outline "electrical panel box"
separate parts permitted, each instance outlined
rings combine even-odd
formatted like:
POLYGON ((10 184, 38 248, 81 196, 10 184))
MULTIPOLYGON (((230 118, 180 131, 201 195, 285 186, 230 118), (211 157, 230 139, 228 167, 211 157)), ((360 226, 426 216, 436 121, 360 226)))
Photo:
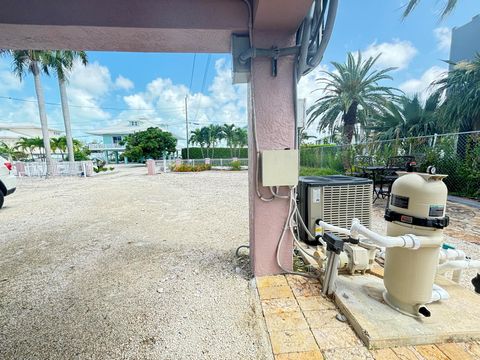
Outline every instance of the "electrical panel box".
POLYGON ((263 150, 261 154, 262 182, 262 186, 294 186, 298 184, 298 175, 299 167, 298 150, 263 150))
POLYGON ((250 60, 244 64, 239 61, 239 57, 241 53, 242 53, 250 48, 250 41, 248 35, 244 35, 232 34, 231 40, 232 65, 232 70, 233 84, 247 83, 250 78, 250 66, 251 60, 250 60))

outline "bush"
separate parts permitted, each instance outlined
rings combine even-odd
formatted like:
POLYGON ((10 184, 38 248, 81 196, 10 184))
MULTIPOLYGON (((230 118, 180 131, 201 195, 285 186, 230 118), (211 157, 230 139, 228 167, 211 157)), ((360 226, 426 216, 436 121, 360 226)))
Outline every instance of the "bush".
POLYGON ((172 171, 177 172, 195 172, 211 170, 211 165, 207 164, 194 165, 186 164, 181 164, 179 165, 173 165, 171 169, 172 171))
MULTIPOLYGON (((208 149, 204 148, 202 153, 202 148, 198 147, 190 147, 189 150, 189 159, 202 159, 207 158, 221 159, 219 158, 225 159, 232 158, 232 153, 230 148, 220 147, 222 148, 214 148, 212 157, 212 149, 209 149, 207 155, 207 150, 208 149)), ((237 149, 233 149, 233 156, 239 158, 248 158, 248 148, 241 148, 237 149)), ((187 158, 186 148, 182 148, 181 154, 183 159, 187 158)))
POLYGON ((302 176, 317 176, 336 175, 341 173, 333 169, 327 168, 321 168, 305 167, 301 167, 300 170, 299 175, 302 176))
POLYGON ((241 166, 240 161, 236 160, 238 161, 232 161, 230 164, 231 170, 236 171, 237 171, 241 170, 241 166))
POLYGON ((112 171, 116 168, 113 167, 109 167, 109 170, 112 171))

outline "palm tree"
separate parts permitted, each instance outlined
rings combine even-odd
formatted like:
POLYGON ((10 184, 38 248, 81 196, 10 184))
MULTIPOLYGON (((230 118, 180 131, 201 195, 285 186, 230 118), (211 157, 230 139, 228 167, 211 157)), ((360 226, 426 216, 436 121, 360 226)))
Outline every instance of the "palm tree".
POLYGON ((358 122, 365 128, 368 118, 388 111, 388 103, 397 100, 396 89, 378 84, 384 80, 392 80, 391 76, 386 74, 395 68, 388 68, 381 70, 372 70, 380 55, 363 61, 359 52, 356 59, 352 53, 348 53, 346 64, 331 62, 336 71, 332 72, 324 71, 325 77, 320 78, 318 82, 325 86, 325 92, 308 110, 309 116, 307 126, 311 125, 316 119, 320 119, 318 126, 318 131, 328 128, 333 132, 339 125, 343 127, 343 142, 350 145, 355 132, 355 127, 358 122))
MULTIPOLYGON (((445 0, 444 3, 443 9, 440 16, 443 18, 450 14, 454 9, 456 6, 458 2, 458 0, 445 0)), ((409 0, 409 1, 406 5, 404 10, 403 15, 404 18, 408 16, 420 2, 420 0, 409 0)))
MULTIPOLYGON (((52 152, 56 153, 56 150, 59 150, 63 161, 64 159, 64 154, 67 148, 67 140, 65 136, 61 136, 63 137, 52 138, 51 141, 51 146, 52 152)), ((73 140, 72 142, 72 147, 73 145, 73 140)))
POLYGON ((32 139, 24 137, 20 137, 15 146, 16 149, 22 149, 23 151, 27 151, 30 153, 32 160, 34 160, 33 151, 35 149, 35 145, 32 140, 32 139))
POLYGON ((201 148, 202 157, 205 157, 204 154, 205 139, 204 132, 200 129, 198 128, 193 131, 191 131, 191 135, 189 141, 190 143, 194 144, 198 144, 201 148))
POLYGON ((43 141, 43 146, 45 150, 45 157, 47 169, 46 175, 48 176, 52 174, 52 162, 48 124, 46 113, 43 89, 41 82, 41 73, 49 74, 48 69, 48 63, 50 55, 48 51, 30 50, 13 50, 9 52, 13 58, 13 73, 22 81, 26 74, 30 73, 33 75, 38 105, 39 114, 41 125, 43 141))
POLYGON ((458 121, 459 128, 461 132, 476 130, 480 130, 480 103, 479 99, 480 89, 480 53, 478 53, 472 61, 448 62, 451 66, 446 76, 434 82, 432 85, 438 87, 437 92, 440 96, 445 95, 446 99, 444 104, 445 108, 445 115, 449 121, 455 122, 458 121))
POLYGON ((439 94, 433 92, 426 100, 424 105, 417 94, 412 97, 402 96, 399 100, 399 107, 392 103, 388 107, 388 112, 381 114, 372 120, 372 125, 368 129, 373 131, 377 134, 376 138, 380 140, 388 140, 404 138, 414 136, 426 136, 444 132, 450 130, 447 124, 439 120, 440 98, 439 94))
MULTIPOLYGON (((49 66, 54 69, 57 75, 59 85, 62 110, 64 121, 69 162, 74 162, 74 152, 73 139, 71 129, 71 123, 66 86, 67 78, 67 72, 72 69, 75 59, 79 59, 84 66, 87 64, 87 54, 83 51, 57 50, 52 52, 49 58, 49 66)), ((62 158, 63 160, 63 153, 62 158)))
POLYGON ((11 162, 13 161, 13 157, 18 153, 15 149, 14 147, 10 146, 4 142, 2 141, 0 141, 0 154, 5 155, 7 156, 9 161, 11 162))
MULTIPOLYGON (((236 128, 235 130, 234 137, 234 141, 235 147, 243 148, 244 147, 248 145, 248 132, 246 128, 236 128)), ((238 156, 240 156, 240 150, 238 150, 238 156)))
POLYGON ((236 129, 234 124, 224 124, 222 130, 224 139, 225 137, 227 144, 227 145, 230 149, 231 157, 233 157, 233 149, 235 141, 235 131, 236 129))
MULTIPOLYGON (((40 154, 40 157, 43 158, 46 156, 44 140, 42 138, 38 137, 33 137, 35 138, 31 138, 30 141, 32 145, 33 149, 38 149, 40 154), (42 150, 43 148, 43 152, 42 150)), ((49 147, 50 149, 50 146, 49 147)))
POLYGON ((212 158, 214 158, 214 151, 215 147, 219 141, 223 139, 223 133, 221 125, 217 125, 212 124, 208 126, 208 132, 210 140, 210 144, 212 145, 212 158))

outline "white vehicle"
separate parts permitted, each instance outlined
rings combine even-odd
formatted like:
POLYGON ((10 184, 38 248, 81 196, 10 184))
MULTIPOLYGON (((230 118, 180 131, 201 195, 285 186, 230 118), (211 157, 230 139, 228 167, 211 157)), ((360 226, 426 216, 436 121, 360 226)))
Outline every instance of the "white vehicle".
POLYGON ((0 208, 2 208, 4 201, 5 196, 12 194, 16 189, 16 179, 12 171, 12 165, 9 161, 2 157, 0 157, 0 208))

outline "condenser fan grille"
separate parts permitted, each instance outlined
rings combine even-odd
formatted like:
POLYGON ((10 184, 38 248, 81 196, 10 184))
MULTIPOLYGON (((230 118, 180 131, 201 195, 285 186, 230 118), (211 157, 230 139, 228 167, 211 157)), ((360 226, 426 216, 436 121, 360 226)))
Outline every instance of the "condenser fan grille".
MULTIPOLYGON (((372 184, 366 184, 363 185, 323 186, 323 203, 323 219, 328 223, 345 228, 350 228, 352 218, 358 218, 362 224, 370 228, 371 224, 372 184)), ((344 235, 336 234, 342 237, 344 235)))

